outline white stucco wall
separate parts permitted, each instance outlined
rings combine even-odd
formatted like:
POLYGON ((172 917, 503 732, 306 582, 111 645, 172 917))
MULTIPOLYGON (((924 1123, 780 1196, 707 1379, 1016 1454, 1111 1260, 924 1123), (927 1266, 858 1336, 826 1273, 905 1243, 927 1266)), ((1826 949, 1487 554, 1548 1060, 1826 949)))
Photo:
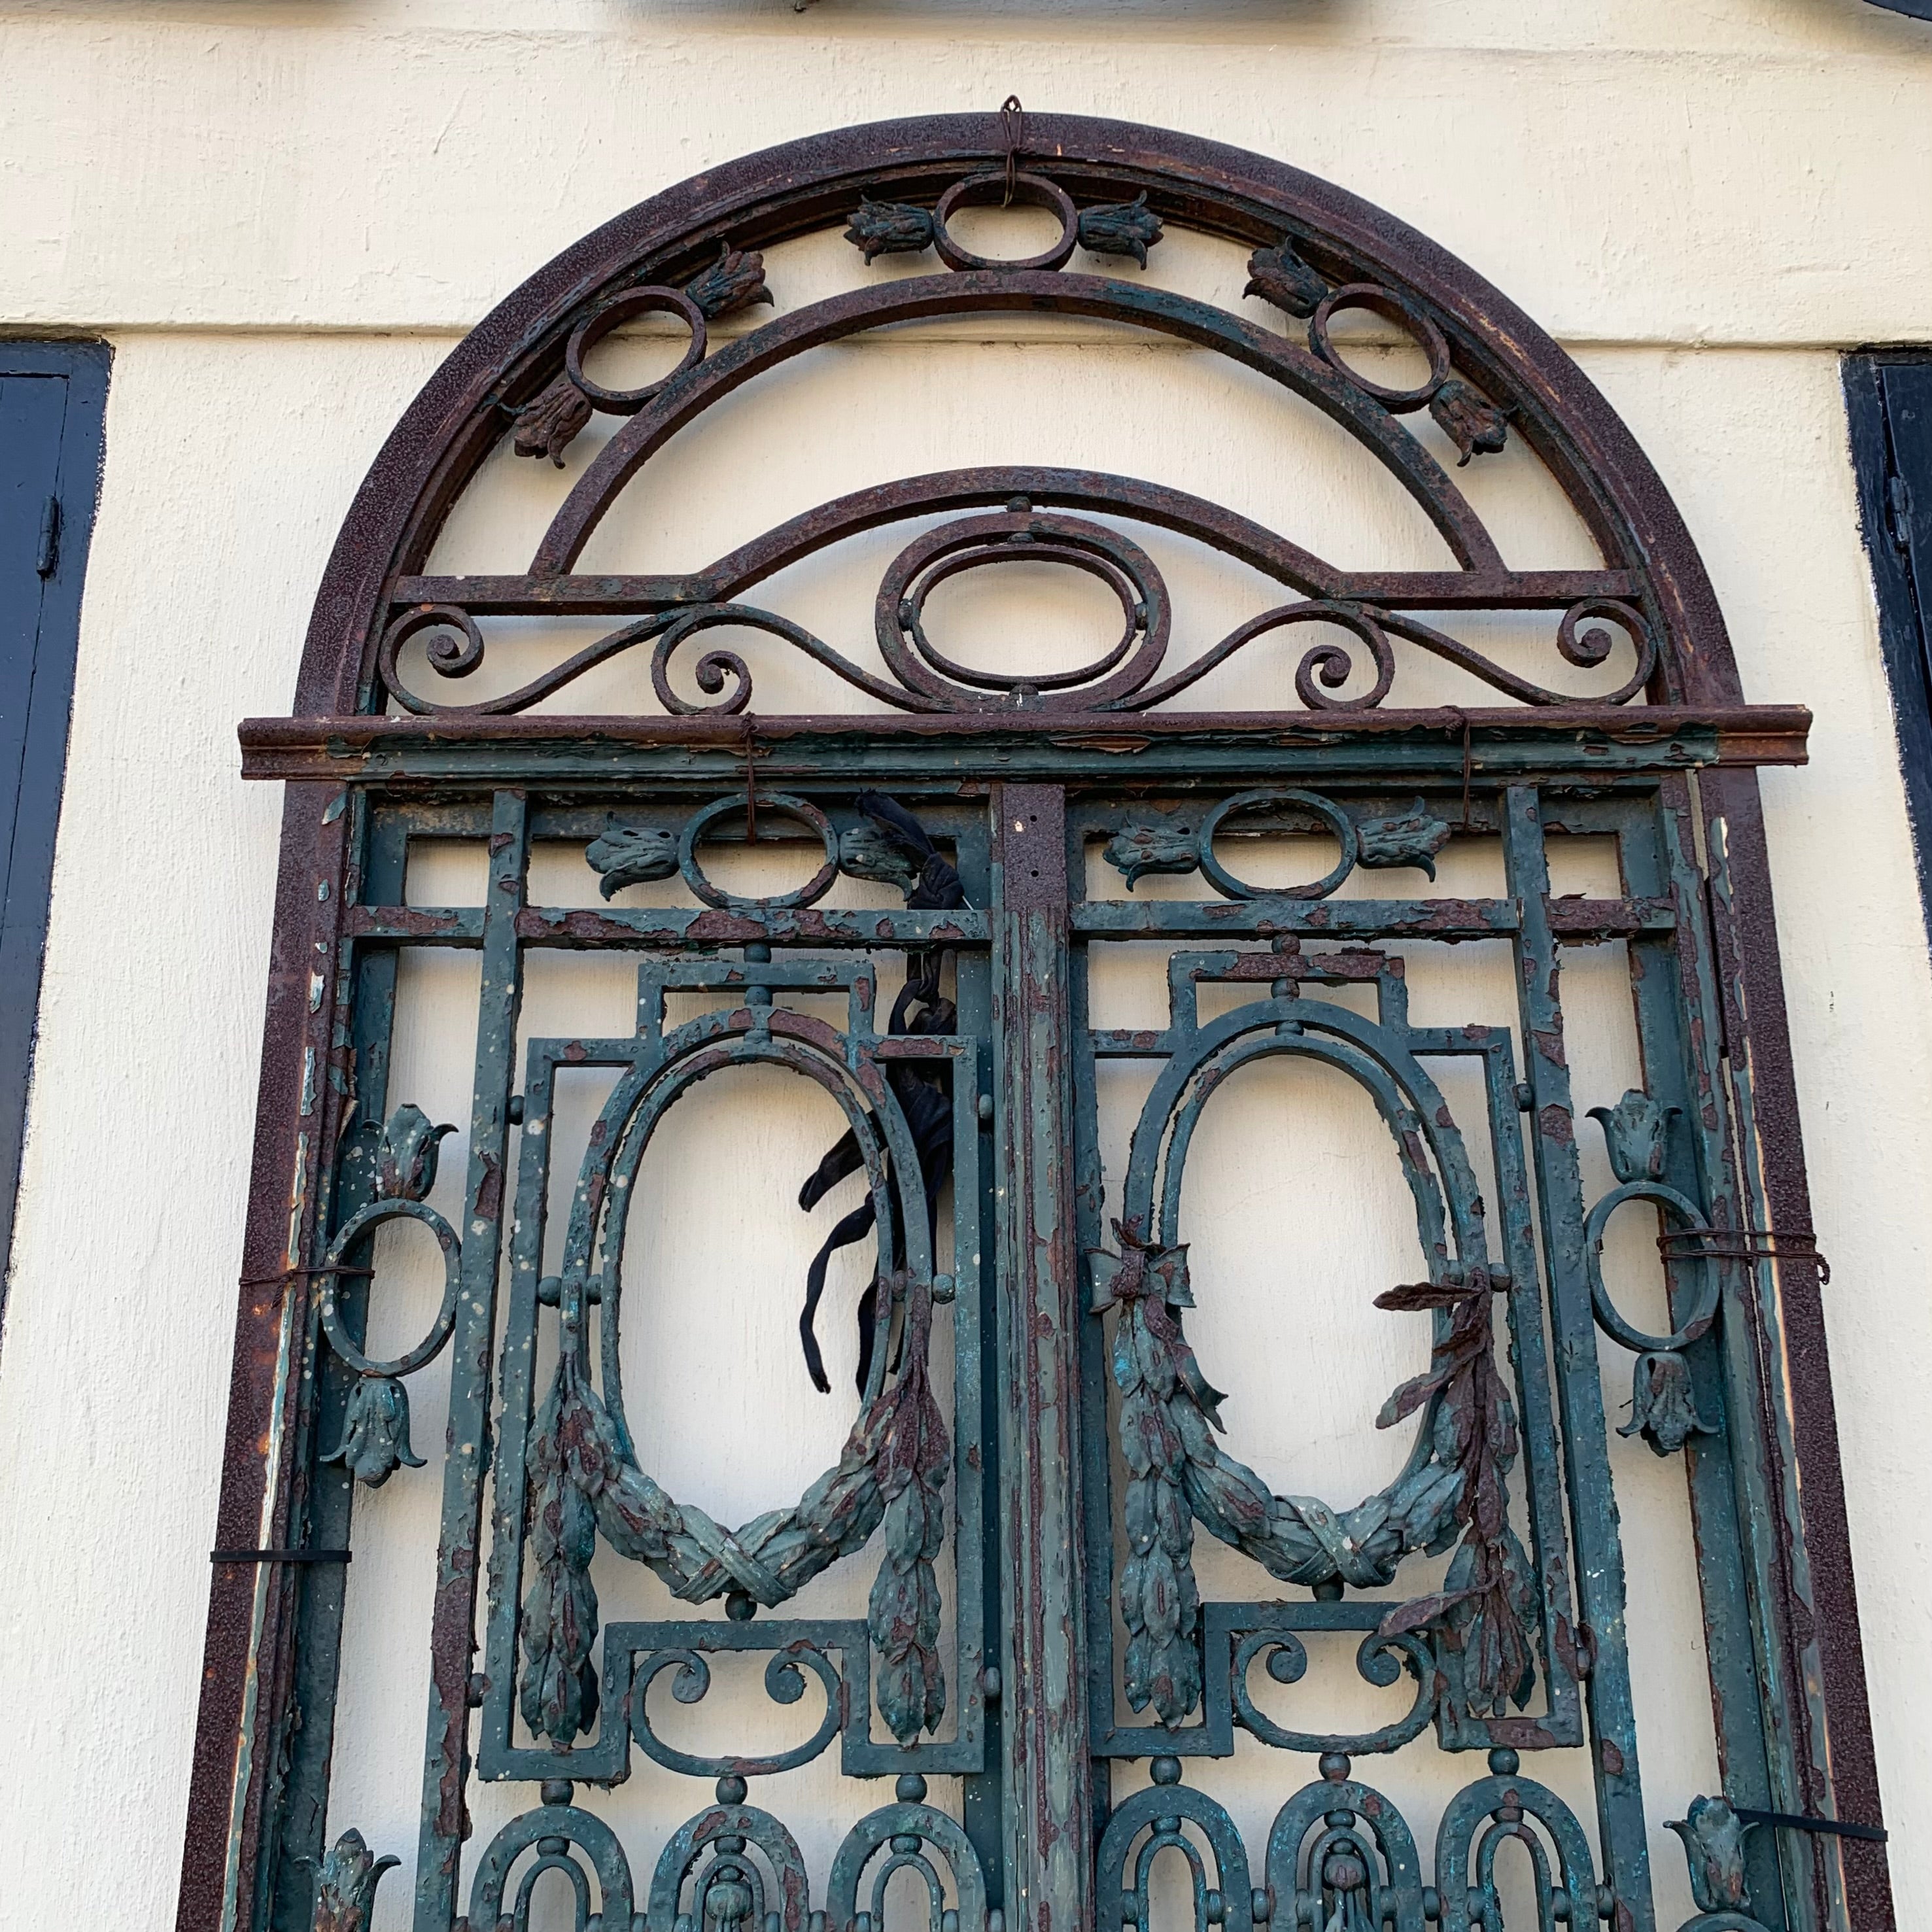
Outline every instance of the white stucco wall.
MULTIPOLYGON (((172 1914, 199 1664, 250 1128, 279 800, 237 778, 233 725, 286 708, 306 615, 336 524, 387 428, 458 334, 580 233, 701 167, 788 136, 888 115, 996 105, 1108 113, 1187 128, 1291 160, 1384 205, 1470 260, 1571 347, 1649 451, 1702 546, 1729 617, 1749 694, 1809 704, 1818 716, 1805 770, 1766 775, 1781 936, 1827 1293, 1875 1721, 1903 1923, 1932 1888, 1932 1855, 1910 1824, 1932 1806, 1931 1544, 1910 1507, 1932 1334, 1919 1202, 1932 1156, 1932 977, 1856 522, 1836 354, 1865 340, 1932 339, 1932 31, 1846 0, 1620 0, 1568 10, 1514 0, 1041 8, 1016 0, 367 0, 341 5, 0 5, 0 328, 106 334, 116 352, 44 983, 40 1049, 0 1365, 0 1923, 52 1924, 96 1898, 144 1928, 172 1914)), ((610 562, 684 562, 856 483, 948 461, 1088 460, 1201 488, 1364 561, 1401 549, 1406 526, 1355 470, 1317 488, 1301 476, 1298 422, 1259 422, 1226 376, 1176 350, 981 326, 925 347, 842 350, 680 454, 676 488, 612 529, 610 562)), ((1309 1099, 1254 1189, 1210 1191, 1202 1309, 1190 1324, 1230 1386, 1234 1447, 1278 1485, 1349 1500, 1384 1477, 1387 1448, 1355 1420, 1408 1365, 1402 1342, 1346 1310, 1396 1276, 1405 1232, 1372 1135, 1346 1102, 1309 1099), (1273 1316, 1233 1277, 1256 1234, 1294 1202, 1342 1366, 1317 1411, 1283 1403, 1242 1352, 1273 1316)), ((843 1414, 802 1393, 786 1336, 805 1238, 784 1216, 745 1214, 719 1271, 746 1285, 710 1332, 754 1339, 746 1386, 709 1426, 728 1456, 684 1436, 679 1391, 656 1445, 687 1494, 733 1520, 791 1493, 836 1451, 843 1414)), ((412 1856, 434 1471, 358 1507, 356 1629, 376 1644, 344 1702, 335 1822, 412 1856)), ((1616 1468, 1633 1551, 1633 1637, 1654 1819, 1712 1785, 1676 1467, 1619 1444, 1616 1468)), ((436 1036, 474 998, 472 965, 413 968, 397 1095, 464 1118, 468 1050, 436 1036)), ((555 473, 520 465, 446 545, 453 564, 502 562, 555 473)), ((782 1103, 754 1145, 694 1136, 776 1190, 828 1138, 820 1115, 782 1103)), ((1467 472, 1540 561, 1569 561, 1562 518, 1525 470, 1467 472)), ((644 1771, 611 1806, 642 1860, 682 1810, 670 1780, 644 1771)), ((829 1772, 801 1773, 777 1808, 821 1872, 835 1836, 829 1772)), ((622 988, 582 973, 532 996, 575 1029, 622 988)), ((1238 1766, 1238 1814, 1252 1831, 1303 1768, 1238 1766)), ((661 1265, 718 1266, 700 1208, 668 1231, 661 1265)), ((1578 1097, 1613 1099, 1627 1082, 1628 1045, 1607 1031, 1578 1097)), ((1425 1825, 1449 1786, 1418 1761, 1387 1781, 1425 1825)), ((1615 962, 1578 961, 1576 1006, 1613 1017, 1615 962)), ((1509 1012, 1493 963, 1466 957, 1460 1000, 1509 1012)), ((1687 1911, 1680 1858, 1664 1838, 1660 1905, 1687 1911)), ((808 247, 772 268, 782 296, 822 272, 808 247)), ((417 1397, 419 1450, 440 1436, 438 1396, 417 1397)), ((1155 269, 1228 265, 1175 244, 1155 269)), ((406 1875, 388 1881, 381 1922, 402 1924, 406 1875)))

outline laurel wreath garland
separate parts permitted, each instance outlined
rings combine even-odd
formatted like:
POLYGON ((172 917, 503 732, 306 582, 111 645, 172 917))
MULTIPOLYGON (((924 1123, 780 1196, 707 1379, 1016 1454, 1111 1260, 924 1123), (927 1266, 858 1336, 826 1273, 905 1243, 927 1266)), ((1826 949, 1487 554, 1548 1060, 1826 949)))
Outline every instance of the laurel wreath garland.
POLYGON ((868 1628, 878 1662, 877 1705, 888 1727, 902 1744, 937 1728, 946 1702, 938 1648, 941 1604, 934 1566, 944 1534, 944 1484, 950 1451, 949 1432, 928 1382, 926 1359, 932 1309, 929 1286, 916 1283, 904 1297, 906 1317, 897 1376, 860 1413, 836 1466, 816 1480, 791 1509, 766 1514, 733 1532, 693 1505, 679 1504, 625 1453, 613 1420, 572 1346, 566 1345, 528 1447, 528 1540, 534 1575, 524 1605, 520 1708, 529 1728, 562 1748, 596 1722, 598 1690, 590 1654, 598 1628, 597 1598, 588 1573, 599 1532, 618 1553, 651 1568, 681 1599, 696 1602, 740 1591, 766 1607, 785 1601, 837 1559, 861 1550, 884 1522, 884 1550, 868 1601, 868 1628))
POLYGON ((1195 1521, 1284 1581, 1310 1586, 1338 1580, 1352 1588, 1388 1586, 1403 1558, 1418 1550, 1437 1556, 1463 1538, 1440 1592, 1394 1606, 1378 1629, 1383 1636, 1432 1628, 1460 1656, 1462 1697, 1474 1714, 1526 1703, 1534 1682, 1534 1576, 1508 1519, 1507 1474, 1520 1450, 1513 1405, 1493 1361, 1490 1281, 1484 1273, 1467 1286, 1426 1283, 1397 1288, 1377 1298, 1377 1306, 1402 1311, 1448 1308, 1451 1315, 1425 1372, 1396 1389, 1377 1416, 1378 1427, 1390 1427, 1427 1405, 1426 1446, 1392 1485, 1342 1513, 1312 1497, 1280 1497, 1217 1444, 1222 1395, 1207 1382, 1175 1311, 1192 1306, 1184 1244, 1162 1246, 1115 1221, 1120 1253, 1091 1252, 1094 1312, 1117 1308, 1111 1367, 1120 1397, 1118 1432, 1126 1474, 1123 1511, 1128 1551, 1119 1589, 1128 1640, 1123 1669, 1129 1704, 1176 1724, 1200 1702, 1199 1597, 1191 1560, 1195 1521))

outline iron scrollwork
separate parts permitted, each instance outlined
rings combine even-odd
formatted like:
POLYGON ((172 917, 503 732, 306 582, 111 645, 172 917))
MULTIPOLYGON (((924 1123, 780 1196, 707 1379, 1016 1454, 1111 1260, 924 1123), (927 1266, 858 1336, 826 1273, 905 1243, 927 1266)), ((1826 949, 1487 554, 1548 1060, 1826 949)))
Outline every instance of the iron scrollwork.
POLYGON ((264 1112, 224 1520, 262 1525, 260 1550, 224 1552, 198 1758, 183 1918, 364 1931, 381 1862, 348 1837, 325 1850, 332 1730, 307 1700, 344 1650, 338 1564, 364 1486, 414 1460, 406 1379, 447 1362, 453 1451, 446 1460, 414 1921, 421 1932, 526 1932, 537 1893, 582 1932, 884 1932, 909 1892, 934 1932, 1000 1932, 1003 1911, 1144 1928, 1172 1872, 1197 1925, 1497 1931, 1526 1894, 1541 1932, 1588 1922, 1653 1932, 1648 1840, 1660 1814, 1638 1779, 1623 1559, 1603 1412, 1600 1338, 1631 1348, 1639 1383, 1630 1426, 1661 1451, 1682 1446, 1711 1628, 1720 1762, 1772 1828, 1727 1837, 1715 1800, 1684 1820, 1702 1932, 1883 1922, 1882 1863, 1854 1844, 1837 1866, 1823 1823, 1872 1772, 1832 1462, 1802 1384, 1825 1373, 1794 1137, 1762 1136, 1752 1081, 1787 1071, 1766 919, 1754 762, 1796 758, 1792 712, 1746 706, 1715 604, 1667 494, 1562 352, 1468 271, 1389 218, 1272 164, 1209 142, 1052 116, 852 131, 722 166, 608 227, 522 290, 453 357, 358 497, 318 604, 298 716, 246 728, 251 776, 294 779, 280 956, 313 964, 307 1004, 278 990, 263 1093, 301 1093, 298 1113, 264 1112), (1279 530, 1150 480, 1028 464, 938 470, 802 511, 695 568, 618 575, 582 562, 631 482, 718 404, 830 344, 941 317, 1076 317, 1202 350, 1320 418, 1393 483, 1431 567, 1348 569, 1279 530), (832 1467, 800 1500, 734 1528, 671 1496, 635 1453, 616 1337, 622 1322, 623 1208, 652 1123, 695 1082, 728 1066, 781 1065, 844 1108, 878 1255, 856 1420, 832 1467), (1430 1365, 1386 1418, 1414 1432, 1403 1469, 1379 1495, 1338 1508, 1276 1495, 1232 1456, 1185 1326, 1190 1294, 1178 1178, 1204 1103, 1235 1070, 1272 1053, 1310 1054, 1376 1096, 1417 1204, 1422 1277, 1382 1298, 1431 1329, 1430 1365), (482 960, 468 1186, 440 1225, 427 1203, 440 1130, 384 1112, 402 949, 472 949, 482 960), (991 672, 948 646, 946 588, 1012 560, 1080 573, 1119 607, 1120 626, 1090 661, 991 672), (1585 1212, 1560 982, 1562 947, 1628 947, 1648 1092, 1605 1111, 1618 1190, 1585 1212), (512 574, 436 574, 450 507, 496 452, 549 460, 561 478, 554 514, 512 574), (545 948, 640 959, 638 1028, 617 1040, 527 1039, 523 974, 545 948), (427 1340, 406 1356, 364 1354, 359 1289, 370 1236, 406 1219, 444 1259, 446 1296, 427 1340), (1461 473, 1540 461, 1594 545, 1585 567, 1508 565, 1461 473), (1494 941, 1511 954, 1514 1024, 1412 1024, 1396 946, 1494 941), (896 1790, 819 1874, 752 1780, 819 1758, 896 1790), (646 1897, 616 1833, 574 1791, 620 1781, 634 1751, 716 1790, 662 1848, 646 1897), (1258 1860, 1182 1766, 1253 1742, 1319 1757, 1258 1860), (1444 1750, 1491 1754, 1444 1815, 1427 1867, 1387 1796, 1353 1774, 1432 1725, 1444 1750), (567 1065, 615 1072, 560 1262, 544 1246, 556 1076, 567 1065), (791 894, 748 898, 705 869, 703 844, 732 812, 788 818, 817 850, 791 894), (1622 1202, 1662 1214, 1670 1332, 1633 1327, 1604 1288, 1595 1244, 1622 1202), (800 1720, 758 1760, 671 1736, 722 1659, 800 1720), (1086 962, 1114 940, 1170 942, 1167 1024, 1094 1028, 1086 962), (1090 1142, 1095 1064, 1108 1058, 1166 1062, 1117 1203, 1090 1142), (1219 304, 1122 271, 1180 230, 1246 254, 1263 307, 1219 304), (1350 1646, 1389 1720, 1359 1736, 1294 1727, 1318 1636, 1350 1646), (868 617, 807 628, 785 603, 794 565, 832 569, 861 538, 890 552, 868 617), (782 307, 760 254, 850 220, 856 286, 782 307), (1365 896, 1363 873, 1431 878, 1452 835, 1497 841, 1504 887, 1486 897, 1365 896), (723 1612, 599 1626, 590 1552, 644 1562, 686 1604, 723 1612), (488 887, 474 904, 416 904, 404 890, 416 839, 487 840, 488 887), (1292 889, 1259 885, 1229 834, 1325 832, 1340 866, 1292 889), (1552 892, 1550 835, 1615 836, 1628 884, 1576 902, 1552 892), (567 718, 548 703, 629 655, 663 716, 567 718), (1032 259, 997 260, 968 247, 960 210, 1032 202, 1054 219, 1032 259), (1256 1563, 1286 1600, 1201 1600, 1197 1522, 1256 1563), (842 682, 875 715, 775 716, 769 658, 842 682), (591 640, 514 688, 500 626, 595 620, 591 640), (1588 1747, 1596 1845, 1517 1751, 1588 1747), (539 1786, 541 1799, 482 1847, 466 1846, 472 1775, 539 1786), (601 898, 534 904, 533 841, 588 849, 601 898), (664 323, 684 339, 662 378, 604 380, 611 336, 664 323), (862 1615, 801 1616, 797 1592, 869 1549, 862 1615), (1211 626, 1180 606, 1204 552, 1250 574, 1211 626), (1420 355, 1406 386, 1350 340, 1346 318, 1372 317, 1420 355), (866 788, 888 782, 962 844, 896 837, 866 788), (1078 862, 1090 844, 1127 878, 1130 896, 1088 897, 1078 862), (956 1264, 936 1273, 934 1204, 949 1158, 956 1264), (888 882, 907 910, 842 907, 838 877, 888 882), (877 957, 907 961, 893 1021, 875 1021, 877 957), (1420 670, 1486 708, 1416 712, 1420 670), (958 1822, 928 1798, 928 1774, 969 1780, 958 1822), (1130 896, 1143 876, 1204 880, 1198 898, 1130 896), (1457 1109, 1420 1072, 1462 1055, 1457 1109), (952 1329, 950 1406, 927 1345, 952 1329), (1147 1791, 1092 1774, 1153 1759, 1147 1791), (844 992, 836 1027, 789 996, 844 992), (668 990, 718 1010, 667 1025, 668 990), (1254 996, 1204 1022, 1200 988, 1254 996), (947 863, 974 880, 972 906, 945 896, 947 863), (694 908, 634 890, 680 878, 694 908))
MULTIPOLYGON (((1304 656, 1292 680, 1300 703, 1314 711, 1375 709, 1391 692, 1400 638, 1521 703, 1551 706, 1576 700, 1520 674, 1413 613, 1442 600, 1395 576, 1379 595, 1223 510, 1118 477, 1082 476, 1070 494, 1067 472, 1013 470, 1005 489, 965 472, 929 506, 953 513, 1004 498, 1004 514, 961 516, 910 546, 887 572, 878 596, 877 638, 891 676, 883 680, 784 614, 742 599, 776 559, 825 548, 883 520, 878 492, 826 506, 682 580, 637 617, 516 690, 471 706, 440 704, 412 689, 400 664, 404 646, 427 634, 428 668, 441 679, 470 677, 486 654, 478 616, 460 599, 398 600, 377 653, 385 688, 406 710, 490 715, 521 712, 620 652, 650 644, 652 688, 668 712, 741 714, 752 701, 752 671, 735 650, 706 650, 691 668, 704 704, 680 693, 669 673, 682 643, 712 630, 760 632, 787 644, 884 706, 912 711, 1149 710, 1180 694, 1258 638, 1308 623, 1339 632, 1304 656), (1120 646, 1082 670, 996 676, 971 671, 936 650, 922 628, 925 592, 961 570, 1026 557, 1066 565, 1102 578, 1121 597, 1128 626, 1120 646), (1162 506, 1156 520, 1268 570, 1305 598, 1258 612, 1161 680, 1172 621, 1165 584, 1144 550, 1118 529, 1067 512, 1076 506, 1131 514, 1154 498, 1162 506)), ((1162 331, 1235 352, 1316 403, 1377 452, 1446 532, 1463 570, 1503 574, 1492 544, 1449 478, 1399 422, 1424 410, 1457 451, 1458 466, 1505 448, 1514 400, 1494 400, 1466 370, 1439 318, 1413 295, 1361 274, 1331 284, 1287 236, 1253 253, 1247 290, 1306 324, 1306 349, 1261 334, 1216 309, 1170 294, 1150 302, 1124 281, 1069 273, 1075 250, 1144 266, 1164 227, 1148 195, 1084 206, 1043 166, 965 173, 930 205, 861 197, 844 232, 865 260, 935 251, 943 274, 776 316, 722 358, 709 353, 708 322, 772 298, 757 252, 733 250, 681 287, 655 283, 616 290, 574 320, 562 343, 562 370, 518 414, 514 448, 557 464, 596 410, 631 419, 561 512, 535 565, 538 579, 566 567, 621 481, 671 427, 759 368, 877 323, 981 304, 995 289, 1162 331), (689 333, 684 358, 668 376, 632 390, 608 390, 585 374, 584 358, 598 340, 637 316, 675 315, 689 333), (962 207, 1015 202, 1046 209, 1058 224, 1053 242, 1024 259, 986 258, 963 246, 948 225, 962 207), (1334 319, 1352 310, 1376 315, 1417 344, 1428 365, 1420 384, 1393 388, 1368 376, 1336 346, 1334 319)), ((1629 675, 1592 702, 1622 705, 1651 684, 1660 660, 1652 616, 1606 572, 1597 587, 1561 597, 1498 584, 1499 604, 1555 610, 1556 652, 1574 668, 1603 665, 1621 634, 1632 652, 1629 675)), ((892 492, 884 520, 914 515, 925 507, 916 484, 892 492)))
MULTIPOLYGON (((1144 549, 1106 525, 1046 508, 1059 494, 1053 472, 1010 472, 1016 486, 1001 514, 961 518, 910 544, 885 572, 876 599, 875 641, 891 676, 878 677, 844 652, 782 613, 737 599, 680 603, 620 627, 511 692, 468 705, 438 704, 413 689, 401 666, 404 647, 427 634, 427 666, 440 679, 467 678, 482 664, 488 645, 476 616, 458 604, 420 604, 399 612, 382 639, 379 656, 386 688, 402 707, 421 715, 520 713, 624 652, 650 644, 652 688, 670 716, 740 716, 752 706, 752 668, 739 650, 715 646, 700 653, 688 673, 708 703, 684 696, 671 676, 680 646, 714 630, 764 634, 784 643, 880 704, 904 712, 956 714, 1025 710, 1141 712, 1179 698, 1260 639, 1303 626, 1322 626, 1331 634, 1309 648, 1297 664, 1292 683, 1301 705, 1313 712, 1358 712, 1378 708, 1394 688, 1399 638, 1521 704, 1548 706, 1579 700, 1508 669, 1453 634, 1385 602, 1322 594, 1256 613, 1161 678, 1172 638, 1172 603, 1162 574, 1144 549), (1100 579, 1120 597, 1126 622, 1121 639, 1098 659, 1074 670, 998 673, 971 669, 940 651, 925 631, 924 599, 935 584, 967 570, 1024 561, 1052 562, 1100 579), (1365 668, 1366 688, 1344 689, 1365 668)), ((1592 598, 1559 608, 1553 641, 1564 663, 1590 670, 1609 662, 1621 634, 1630 646, 1632 665, 1622 682, 1588 702, 1625 705, 1641 693, 1658 668, 1658 647, 1650 622, 1635 607, 1615 598, 1592 598)), ((1084 478, 1081 498, 1130 514, 1140 490, 1127 478, 1084 478)), ((1228 519, 1205 506, 1175 526, 1208 540, 1226 540, 1228 519)), ((695 575, 696 584, 753 581, 740 573, 742 553, 695 575)), ((835 505, 816 518, 812 548, 826 548, 846 532, 829 524, 835 505)), ((788 532, 773 532, 772 547, 796 555, 788 532)), ((979 495, 969 472, 953 500, 979 495)), ((846 530, 875 521, 869 502, 846 530)), ((1317 565, 1316 582, 1335 575, 1317 565)))

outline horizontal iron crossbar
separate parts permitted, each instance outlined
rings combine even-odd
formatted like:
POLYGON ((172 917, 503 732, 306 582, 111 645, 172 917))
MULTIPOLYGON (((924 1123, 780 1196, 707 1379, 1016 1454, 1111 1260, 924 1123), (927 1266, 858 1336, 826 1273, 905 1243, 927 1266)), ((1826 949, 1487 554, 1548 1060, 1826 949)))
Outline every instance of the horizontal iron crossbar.
MULTIPOLYGON (((525 943, 579 949, 639 949, 758 942, 784 946, 878 945, 895 948, 933 944, 977 950, 988 944, 987 916, 970 910, 936 913, 807 909, 586 908, 531 908, 517 915, 517 936, 525 943)), ((1426 938, 1455 942, 1508 936, 1522 926, 1518 905, 1509 899, 1310 900, 1277 898, 1223 902, 1098 901, 1077 905, 1070 910, 1072 930, 1084 936, 1159 938, 1268 938, 1290 935, 1326 938, 1426 938)), ((345 936, 362 940, 476 947, 484 943, 483 908, 390 906, 350 908, 344 914, 345 936)), ((1670 932, 1676 924, 1673 906, 1664 898, 1549 900, 1549 924, 1558 941, 1582 944, 1670 932)))
MULTIPOLYGON (((393 605, 458 604, 476 616, 554 614, 625 616, 723 599, 742 587, 727 566, 687 575, 422 576, 398 578, 390 596, 393 605)), ((1502 572, 1469 570, 1446 572, 1343 572, 1337 574, 1328 594, 1390 608, 1426 610, 1544 608, 1592 598, 1627 599, 1639 593, 1642 581, 1636 573, 1616 570, 1502 572)), ((782 553, 776 560, 760 559, 767 572, 792 560, 782 553)), ((1001 492, 988 491, 986 500, 998 501, 1001 492)))
POLYGON ((590 718, 528 715, 252 718, 240 728, 245 778, 494 784, 531 780, 606 784, 674 772, 711 782, 742 775, 748 744, 754 746, 760 784, 788 776, 849 774, 880 783, 897 776, 1118 779, 1125 767, 1211 782, 1220 769, 1252 770, 1271 753, 1291 754, 1304 776, 1498 777, 1572 772, 1616 776, 1702 766, 1803 764, 1811 714, 1802 706, 1641 709, 1582 706, 1310 713, 1001 713, 880 717, 868 715, 760 718, 590 718))

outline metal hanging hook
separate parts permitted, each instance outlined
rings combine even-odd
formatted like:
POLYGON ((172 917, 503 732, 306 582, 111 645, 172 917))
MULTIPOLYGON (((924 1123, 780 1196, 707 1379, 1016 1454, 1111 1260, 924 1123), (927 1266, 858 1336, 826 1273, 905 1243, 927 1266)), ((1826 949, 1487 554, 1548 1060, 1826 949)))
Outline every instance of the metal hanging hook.
POLYGON ((1003 103, 1000 110, 1003 138, 1006 148, 1005 187, 1001 206, 1010 206, 1016 188, 1018 156, 1024 133, 1025 115, 1018 94, 1010 94, 1003 103))
POLYGON ((745 796, 748 844, 755 844, 758 840, 755 771, 755 724, 748 713, 742 716, 740 720, 745 766, 745 796))

